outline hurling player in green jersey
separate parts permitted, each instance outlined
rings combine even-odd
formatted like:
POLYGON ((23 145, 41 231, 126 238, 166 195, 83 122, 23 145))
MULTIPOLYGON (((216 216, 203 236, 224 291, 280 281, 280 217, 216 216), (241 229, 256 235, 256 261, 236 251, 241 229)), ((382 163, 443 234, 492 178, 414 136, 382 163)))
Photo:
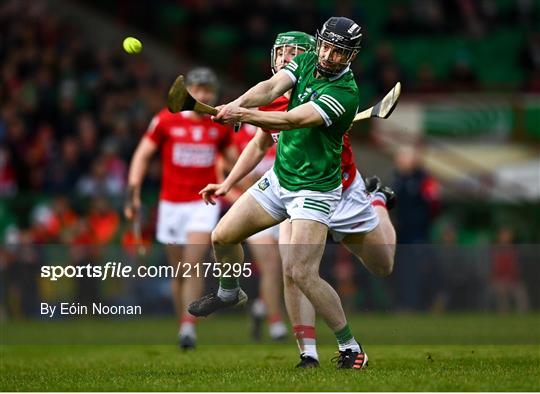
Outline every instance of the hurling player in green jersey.
MULTIPOLYGON (((317 34, 317 47, 315 52, 307 52, 297 57, 271 78, 258 84, 230 104, 218 107, 219 112, 213 120, 229 124, 244 122, 270 130, 281 130, 275 165, 256 184, 240 197, 218 224, 212 235, 212 240, 217 262, 222 265, 243 262, 244 258, 241 242, 253 234, 289 218, 292 223, 290 244, 283 258, 284 269, 306 296, 336 336, 339 347, 338 367, 360 369, 366 365, 368 359, 351 333, 339 297, 333 288, 319 276, 319 266, 325 245, 329 221, 341 197, 341 153, 344 133, 349 127, 358 109, 358 89, 349 66, 358 53, 362 36, 360 26, 350 19, 343 17, 331 17, 317 34), (267 105, 290 89, 292 93, 287 112, 258 110, 259 106, 267 105)), ((247 297, 240 287, 238 279, 221 277, 218 292, 207 295, 191 304, 188 311, 197 316, 205 316, 217 310, 246 303, 247 297)))

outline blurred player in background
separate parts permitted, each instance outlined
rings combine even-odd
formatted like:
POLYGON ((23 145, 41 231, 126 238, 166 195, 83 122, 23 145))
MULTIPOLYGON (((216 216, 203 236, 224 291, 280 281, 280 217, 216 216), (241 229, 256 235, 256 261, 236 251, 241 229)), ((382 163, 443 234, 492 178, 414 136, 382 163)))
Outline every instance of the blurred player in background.
MULTIPOLYGON (((341 168, 342 174, 343 194, 329 225, 330 231, 335 241, 343 243, 372 273, 382 276, 390 274, 393 267, 395 244, 395 232, 386 209, 392 207, 395 199, 394 194, 389 188, 383 187, 377 177, 373 177, 368 180, 368 191, 356 166, 348 134, 344 134, 341 168)), ((288 275, 284 275, 285 302, 301 354, 301 360, 297 367, 308 368, 319 366, 316 346, 315 325, 315 310, 309 301, 288 275)), ((227 192, 228 185, 233 185, 238 178, 255 166, 264 154, 264 149, 272 149, 268 132, 277 143, 280 131, 262 130, 261 128, 245 149, 247 153, 241 154, 230 175, 219 188, 213 188, 216 196, 227 192)), ((315 38, 303 32, 287 32, 277 35, 272 51, 272 71, 277 72, 290 63, 296 55, 315 48, 315 38)), ((283 254, 287 253, 287 248, 291 241, 291 222, 286 220, 280 224, 280 233, 279 244, 283 246, 283 254)), ((290 96, 290 90, 267 107, 276 110, 286 111, 290 96)))
MULTIPOLYGON (((358 109, 358 88, 349 66, 360 50, 361 27, 353 21, 343 17, 331 17, 323 26, 318 36, 317 52, 307 52, 298 56, 270 79, 259 83, 233 102, 221 107, 214 120, 230 124, 246 122, 266 129, 287 130, 281 133, 274 166, 238 200, 218 224, 211 236, 217 260, 223 264, 243 261, 243 252, 240 242, 252 234, 276 224, 289 217, 292 222, 290 241, 283 256, 284 271, 309 299, 334 333, 339 347, 338 368, 361 369, 367 364, 367 357, 359 344, 355 339, 347 322, 339 297, 333 288, 319 276, 319 266, 325 245, 329 223, 342 195, 341 172, 341 155, 344 133, 349 127, 358 109), (269 104, 293 88, 287 111, 260 111, 253 108, 269 104)), ((222 278, 218 292, 201 298, 189 306, 190 313, 199 316, 207 315, 217 310, 245 303, 247 297, 241 289, 237 278, 222 278)), ((213 203, 212 197, 220 185, 203 190, 204 200, 213 203)), ((270 138, 262 143, 254 142, 261 149, 272 143, 270 138)))
MULTIPOLYGON (((128 193, 125 209, 125 216, 129 219, 135 219, 141 208, 141 186, 150 160, 157 150, 161 150, 162 179, 158 213, 156 237, 159 242, 165 244, 169 262, 172 266, 201 263, 210 243, 210 235, 218 220, 220 210, 219 205, 213 206, 209 209, 201 199, 198 192, 205 185, 216 181, 216 157, 220 152, 227 161, 234 162, 237 156, 236 150, 232 142, 233 128, 213 122, 210 117, 189 111, 174 114, 163 108, 153 119, 135 151, 130 167, 128 181, 128 193)), ((204 287, 204 278, 192 274, 190 278, 183 278, 181 269, 178 276, 172 282, 172 289, 175 311, 180 323, 179 334, 179 346, 184 349, 194 348, 196 343, 195 318, 187 312, 187 305, 202 295, 204 287)), ((186 85, 193 97, 202 102, 212 105, 216 102, 218 90, 218 81, 214 72, 207 68, 195 68, 186 75, 186 85)))

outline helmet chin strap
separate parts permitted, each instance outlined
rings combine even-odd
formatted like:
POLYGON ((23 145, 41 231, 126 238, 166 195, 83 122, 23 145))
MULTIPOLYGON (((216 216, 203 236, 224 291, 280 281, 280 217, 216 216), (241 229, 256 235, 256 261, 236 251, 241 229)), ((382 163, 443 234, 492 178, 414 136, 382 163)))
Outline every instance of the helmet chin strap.
POLYGON ((332 72, 329 71, 323 67, 318 63, 317 63, 316 67, 316 71, 322 76, 328 78, 337 75, 332 72))
POLYGON ((343 65, 339 70, 333 71, 326 68, 321 65, 319 61, 318 60, 316 67, 317 72, 324 77, 330 78, 338 75, 350 65, 350 63, 344 64, 343 65))

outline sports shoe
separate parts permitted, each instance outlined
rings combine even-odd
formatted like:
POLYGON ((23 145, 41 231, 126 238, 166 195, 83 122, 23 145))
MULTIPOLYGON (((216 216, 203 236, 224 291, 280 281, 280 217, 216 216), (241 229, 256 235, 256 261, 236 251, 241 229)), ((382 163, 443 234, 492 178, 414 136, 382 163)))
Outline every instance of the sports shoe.
POLYGON ((382 193, 386 199, 386 208, 389 210, 395 206, 396 202, 396 194, 391 188, 387 186, 383 186, 381 181, 377 175, 370 177, 365 179, 366 190, 371 194, 374 194, 378 192, 382 193))
POLYGON ((339 355, 333 358, 332 361, 335 362, 337 361, 337 369, 361 369, 368 366, 368 358, 367 354, 362 351, 360 352, 354 352, 350 349, 346 349, 345 351, 339 351, 339 355))
POLYGON ((217 293, 211 293, 206 295, 191 303, 188 307, 188 312, 194 316, 206 316, 218 310, 227 308, 232 307, 242 306, 247 302, 248 298, 245 292, 240 288, 235 299, 228 301, 224 301, 218 297, 217 293))
POLYGON ((373 176, 365 179, 364 182, 366 187, 366 191, 370 193, 373 193, 380 189, 382 185, 382 183, 379 177, 375 175, 373 176))
POLYGON ((301 368, 306 369, 315 368, 319 367, 319 361, 316 359, 312 357, 303 354, 301 355, 300 356, 301 360, 296 366, 296 368, 301 368))
POLYGON ((196 340, 193 336, 185 335, 180 335, 179 338, 179 347, 183 350, 194 350, 196 346, 196 340))

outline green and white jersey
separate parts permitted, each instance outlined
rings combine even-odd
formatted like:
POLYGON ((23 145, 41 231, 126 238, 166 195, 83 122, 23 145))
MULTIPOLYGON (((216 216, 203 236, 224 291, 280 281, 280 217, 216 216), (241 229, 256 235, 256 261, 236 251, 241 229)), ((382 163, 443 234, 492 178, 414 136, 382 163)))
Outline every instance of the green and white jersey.
POLYGON ((318 127, 293 129, 281 132, 274 166, 274 170, 282 187, 291 191, 303 190, 328 191, 335 189, 341 184, 341 156, 344 134, 349 127, 357 111, 359 103, 359 97, 358 88, 351 71, 347 68, 340 75, 330 78, 323 77, 315 78, 315 70, 318 58, 314 52, 307 52, 296 57, 284 69, 295 83, 288 106, 288 111, 304 103, 311 103, 324 120, 324 124, 318 127))

